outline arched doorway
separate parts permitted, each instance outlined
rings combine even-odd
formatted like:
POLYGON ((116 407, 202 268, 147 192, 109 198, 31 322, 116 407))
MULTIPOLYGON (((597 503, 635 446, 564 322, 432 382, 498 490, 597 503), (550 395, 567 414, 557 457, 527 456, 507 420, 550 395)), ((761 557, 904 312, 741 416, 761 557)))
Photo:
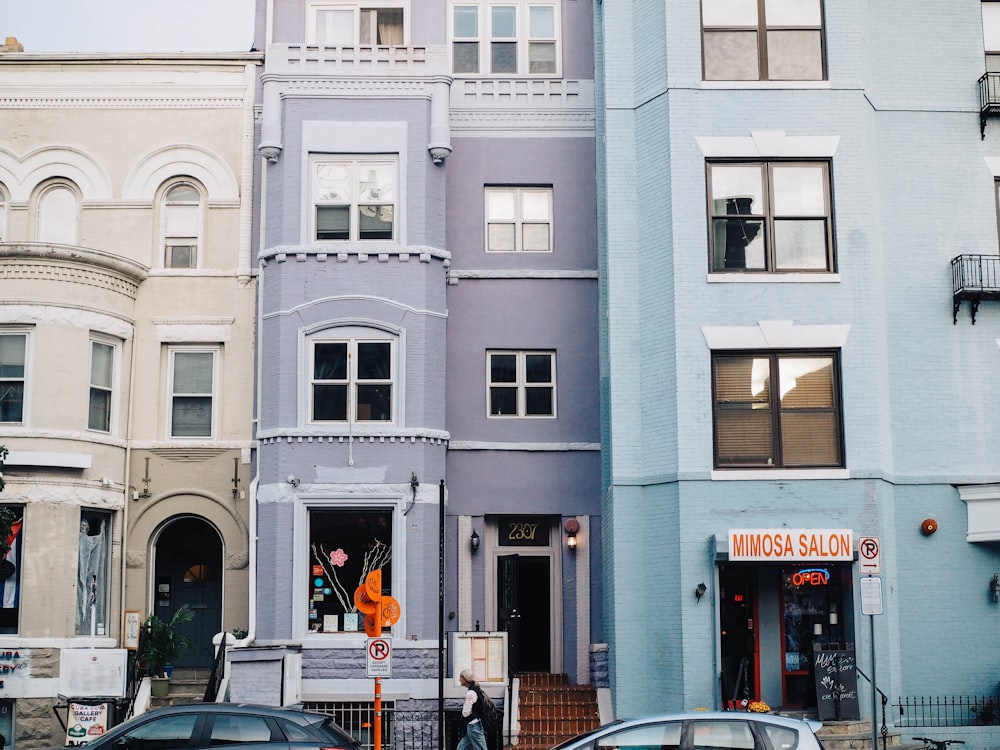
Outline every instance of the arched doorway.
POLYGON ((214 657, 212 639, 221 630, 222 586, 222 543, 218 531, 205 521, 194 517, 182 517, 169 523, 163 530, 156 542, 153 613, 162 620, 169 620, 180 607, 186 604, 195 612, 193 620, 182 627, 183 632, 190 637, 194 645, 192 652, 181 655, 174 667, 210 667, 214 657))

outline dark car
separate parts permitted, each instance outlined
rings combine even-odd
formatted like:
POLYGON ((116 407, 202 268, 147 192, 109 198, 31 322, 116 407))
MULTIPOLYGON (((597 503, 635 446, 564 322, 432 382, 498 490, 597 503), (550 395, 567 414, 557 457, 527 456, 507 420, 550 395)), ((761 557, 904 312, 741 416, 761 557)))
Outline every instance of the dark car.
POLYGON ((705 711, 662 715, 614 721, 566 741, 556 747, 560 750, 823 750, 823 745, 815 733, 822 725, 819 721, 810 721, 767 714, 731 711, 723 712, 709 712, 705 711))
POLYGON ((197 703, 164 708, 140 715, 111 729, 105 734, 87 744, 87 748, 95 750, 191 750, 203 748, 255 748, 262 750, 360 750, 360 743, 326 715, 294 708, 223 703, 197 703))

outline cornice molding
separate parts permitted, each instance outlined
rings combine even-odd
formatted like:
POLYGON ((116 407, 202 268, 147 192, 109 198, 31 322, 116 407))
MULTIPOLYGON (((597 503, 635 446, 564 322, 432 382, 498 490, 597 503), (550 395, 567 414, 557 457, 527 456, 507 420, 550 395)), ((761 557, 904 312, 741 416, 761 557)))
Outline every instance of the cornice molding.
POLYGON ((155 96, 146 97, 136 96, 121 96, 105 97, 77 94, 68 92, 62 95, 34 96, 21 97, 8 95, 0 97, 0 108, 7 109, 163 109, 241 109, 243 105, 243 97, 233 96, 222 97, 155 96))

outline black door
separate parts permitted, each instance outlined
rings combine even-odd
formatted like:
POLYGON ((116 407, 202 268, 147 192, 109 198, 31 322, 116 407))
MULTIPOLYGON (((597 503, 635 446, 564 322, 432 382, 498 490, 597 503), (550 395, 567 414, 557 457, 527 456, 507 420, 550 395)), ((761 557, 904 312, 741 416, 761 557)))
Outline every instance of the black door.
POLYGON ((530 555, 508 555, 498 557, 498 592, 497 597, 498 629, 508 632, 509 666, 511 674, 526 672, 547 672, 551 671, 550 560, 548 556, 530 555))
POLYGON ((221 629, 222 577, 222 545, 218 533, 204 521, 194 518, 184 518, 171 523, 163 532, 157 542, 154 615, 167 621, 185 603, 194 611, 192 622, 183 625, 181 629, 193 641, 193 649, 179 658, 174 665, 178 667, 211 667, 214 654, 212 639, 221 629))

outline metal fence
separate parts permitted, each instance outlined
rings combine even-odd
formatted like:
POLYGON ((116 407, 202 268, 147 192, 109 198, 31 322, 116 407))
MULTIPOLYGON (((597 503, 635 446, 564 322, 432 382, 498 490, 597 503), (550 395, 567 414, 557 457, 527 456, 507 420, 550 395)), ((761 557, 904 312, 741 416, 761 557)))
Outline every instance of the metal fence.
MULTIPOLYGON (((445 742, 439 744, 439 715, 438 711, 418 710, 397 710, 393 702, 385 700, 382 704, 382 750, 441 750, 455 750, 463 732, 464 721, 459 710, 444 711, 445 742)), ((307 709, 331 715, 336 723, 361 742, 363 750, 374 750, 374 705, 370 702, 315 702, 304 704, 307 709)), ((490 750, 499 750, 503 747, 502 722, 501 726, 487 737, 487 744, 490 750)))
POLYGON ((949 696, 915 697, 899 697, 895 705, 898 709, 897 727, 939 727, 1000 725, 1000 703, 997 698, 986 696, 949 696))

